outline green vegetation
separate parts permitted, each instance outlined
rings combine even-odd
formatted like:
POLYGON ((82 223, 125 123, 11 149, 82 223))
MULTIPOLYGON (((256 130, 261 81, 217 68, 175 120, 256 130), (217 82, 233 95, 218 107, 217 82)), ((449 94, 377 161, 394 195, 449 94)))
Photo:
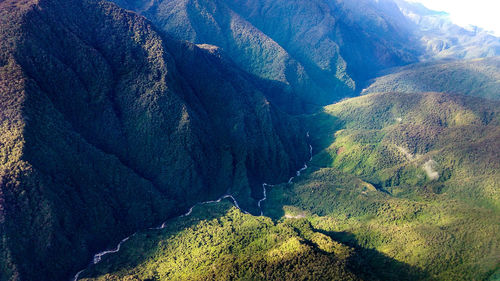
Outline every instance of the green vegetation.
POLYGON ((305 176, 304 179, 290 187, 284 186, 274 188, 269 192, 270 200, 266 204, 266 214, 276 218, 289 215, 291 208, 304 214, 315 228, 330 234, 337 241, 356 247, 375 250, 396 260, 408 264, 428 273, 434 278, 440 280, 485 280, 499 264, 497 255, 500 241, 498 234, 499 229, 498 222, 500 217, 496 211, 471 205, 444 195, 436 195, 431 192, 402 187, 391 189, 391 195, 378 191, 374 191, 358 178, 346 175, 333 168, 323 168, 305 176))
POLYGON ((392 18, 389 14, 401 14, 396 5, 388 5, 381 7, 372 1, 335 1, 313 0, 309 1, 289 0, 218 1, 210 0, 196 1, 186 0, 174 1, 166 0, 156 1, 112 0, 121 6, 139 12, 168 34, 178 39, 200 44, 206 43, 218 46, 241 68, 255 75, 287 88, 289 92, 285 95, 270 93, 269 98, 276 104, 282 105, 284 109, 299 112, 300 108, 310 109, 309 105, 325 105, 355 94, 358 83, 374 76, 381 69, 416 62, 416 51, 410 43, 410 33, 392 18), (298 98, 302 103, 300 107, 294 104, 298 98))
POLYGON ((460 94, 473 96, 496 100, 500 100, 500 57, 491 57, 482 59, 434 62, 420 63, 385 71, 389 73, 375 79, 368 88, 363 91, 363 94, 389 92, 415 93, 432 92, 444 92, 454 94, 460 94))
MULTIPOLYGON (((381 271, 373 270, 366 261, 367 255, 333 240, 329 235, 315 230, 307 220, 287 220, 275 223, 270 218, 245 215, 228 203, 223 202, 218 204, 204 205, 195 208, 191 216, 170 221, 166 229, 159 231, 147 231, 132 237, 119 254, 108 257, 83 275, 81 280, 363 280, 391 280, 395 271, 381 271)), ((399 276, 416 276, 417 272, 410 272, 410 268, 399 265, 399 276)), ((390 259, 378 255, 378 262, 387 264, 391 263, 390 259)))
POLYGON ((392 1, 256 0, 215 1, 211 0, 150 1, 116 0, 119 4, 142 13, 144 17, 102 0, 0 0, 0 281, 65 280, 87 265, 93 254, 132 233, 184 213, 189 206, 230 192, 245 211, 259 213, 255 199, 262 196, 261 183, 284 183, 309 156, 305 128, 310 129, 315 155, 311 167, 292 183, 270 186, 263 210, 267 218, 244 214, 226 202, 196 207, 192 215, 170 220, 166 229, 140 232, 123 245, 123 250, 84 272, 85 278, 101 280, 420 280, 495 279, 499 275, 500 215, 500 112, 498 98, 498 58, 470 61, 413 65, 376 80, 369 91, 439 91, 444 93, 389 93, 368 95, 327 106, 318 114, 295 116, 355 93, 357 85, 384 69, 413 62, 422 54, 415 43, 412 27, 402 24, 404 17, 392 1), (469 96, 443 94, 461 93, 469 96))
POLYGON ((497 103, 475 98, 434 93, 416 94, 401 94, 390 93, 363 96, 326 107, 323 113, 304 117, 304 123, 309 122, 314 147, 321 150, 314 158, 309 169, 292 183, 268 187, 268 199, 263 202, 264 214, 273 219, 243 215, 235 209, 227 211, 227 204, 196 208, 192 215, 169 222, 167 230, 144 232, 131 239, 118 254, 111 256, 84 274, 90 280, 286 280, 301 280, 311 278, 321 280, 349 280, 353 277, 366 280, 481 280, 494 279, 499 266, 500 234, 498 149, 500 116, 497 103), (334 272, 323 275, 333 262, 337 268, 334 272), (273 255, 277 250, 286 250, 289 254, 273 255), (312 271, 299 271, 301 266, 312 271))
POLYGON ((427 186, 459 198, 464 198, 477 204, 500 209, 500 192, 493 184, 500 175, 499 150, 500 120, 498 102, 491 102, 475 98, 434 93, 424 94, 387 94, 371 95, 354 99, 325 108, 325 113, 336 117, 341 130, 336 131, 331 145, 317 156, 324 160, 327 167, 334 167, 346 173, 356 175, 381 188, 404 185, 417 186, 427 186))
POLYGON ((270 89, 260 85, 261 80, 241 70, 230 61, 209 50, 199 48, 192 44, 168 40, 144 18, 105 1, 75 1, 44 0, 40 1, 0 1, 0 280, 62 280, 68 278, 87 264, 93 254, 136 230, 146 228, 183 212, 196 202, 231 192, 247 210, 256 212, 255 199, 261 195, 260 182, 283 181, 302 164, 308 153, 304 131, 295 119, 268 102, 265 95, 270 89))
POLYGON ((264 203, 265 214, 276 219, 302 213, 315 228, 334 234, 334 238, 347 244, 376 250, 394 259, 422 269, 438 280, 486 280, 499 266, 500 229, 499 164, 500 132, 498 103, 474 98, 433 93, 423 94, 392 94, 388 93, 363 96, 326 107, 324 112, 313 117, 311 126, 318 124, 315 131, 317 147, 327 147, 315 156, 311 169, 294 184, 275 187, 268 192, 270 198, 264 203), (427 168, 432 168, 438 176, 429 176, 427 168), (330 140, 330 145, 325 146, 325 138, 330 140))

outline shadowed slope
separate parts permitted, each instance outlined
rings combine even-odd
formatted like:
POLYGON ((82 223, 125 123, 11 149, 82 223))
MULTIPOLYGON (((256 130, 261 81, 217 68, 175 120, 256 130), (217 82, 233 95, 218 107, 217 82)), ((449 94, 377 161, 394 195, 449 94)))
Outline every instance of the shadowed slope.
POLYGON ((103 1, 66 1, 48 0, 37 2, 3 1, 0 5, 0 33, 1 143, 1 263, 7 270, 1 270, 0 280, 61 280, 85 264, 93 252, 137 229, 150 226, 180 212, 194 202, 232 191, 250 211, 256 204, 251 195, 253 186, 263 181, 285 180, 307 157, 305 134, 294 120, 271 105, 256 87, 259 80, 241 71, 230 62, 207 50, 164 38, 143 18, 103 1))
MULTIPOLYGON (((377 71, 386 67, 400 65, 415 61, 414 49, 401 43, 408 41, 408 33, 392 23, 386 12, 388 10, 395 14, 399 13, 398 7, 392 2, 384 1, 377 3, 370 1, 360 1, 355 6, 348 1, 337 1, 333 3, 321 0, 307 1, 269 1, 265 0, 249 1, 188 0, 176 1, 138 1, 116 0, 119 5, 136 11, 144 15, 160 28, 177 38, 197 43, 207 43, 219 46, 242 68, 260 77, 283 83, 292 91, 288 95, 297 94, 304 104, 324 105, 355 93, 357 83, 371 77, 377 71)), ((283 102, 288 108, 294 104, 283 102)))

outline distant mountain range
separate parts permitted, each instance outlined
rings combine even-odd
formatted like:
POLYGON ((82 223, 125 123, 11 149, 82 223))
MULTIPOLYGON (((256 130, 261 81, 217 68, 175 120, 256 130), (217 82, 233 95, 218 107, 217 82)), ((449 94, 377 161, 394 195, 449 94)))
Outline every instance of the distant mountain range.
POLYGON ((268 1, 264 0, 246 1, 187 0, 179 1, 164 0, 144 1, 115 0, 119 5, 142 14, 163 30, 178 39, 198 43, 207 43, 219 46, 242 68, 260 77, 283 83, 288 86, 307 103, 324 105, 358 92, 362 89, 367 79, 374 78, 380 70, 421 60, 452 58, 457 59, 470 59, 500 55, 500 39, 478 29, 471 31, 453 24, 445 13, 429 10, 420 4, 389 0, 327 1, 321 0, 307 1, 268 1))
MULTIPOLYGON (((356 1, 325 1, 321 0, 305 1, 269 1, 265 0, 245 1, 190 0, 174 1, 167 0, 157 1, 132 1, 123 0, 115 2, 123 7, 136 11, 143 15, 164 31, 178 39, 198 43, 207 43, 219 46, 243 69, 262 78, 282 83, 305 102, 322 105, 328 104, 343 97, 353 95, 357 87, 357 83, 371 77, 381 69, 417 61, 418 52, 408 42, 411 35, 407 29, 400 27, 398 23, 392 21, 393 17, 400 16, 400 20, 404 20, 397 6, 392 1, 382 1, 378 3, 370 0, 356 1)), ((284 98, 278 97, 277 102, 284 98)))
POLYGON ((417 3, 407 2, 403 0, 395 0, 404 15, 413 25, 415 35, 426 51, 422 54, 422 59, 471 59, 485 57, 500 56, 500 39, 490 34, 486 31, 480 28, 472 26, 467 29, 454 24, 446 13, 433 11, 426 8, 421 4, 417 3))

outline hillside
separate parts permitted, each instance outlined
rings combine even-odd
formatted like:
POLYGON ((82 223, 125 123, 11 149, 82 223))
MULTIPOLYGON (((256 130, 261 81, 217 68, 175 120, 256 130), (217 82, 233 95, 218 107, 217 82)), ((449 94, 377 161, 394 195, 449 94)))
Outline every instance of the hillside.
POLYGON ((97 266, 93 266, 78 280, 268 280, 388 280, 425 278, 425 274, 381 255, 372 254, 339 243, 323 232, 315 230, 307 220, 288 220, 275 223, 268 217, 255 217, 242 213, 227 202, 198 206, 189 217, 180 218, 170 221, 166 229, 159 231, 150 230, 138 234, 125 244, 118 255, 107 257, 97 266), (371 267, 376 263, 383 263, 394 267, 377 268, 371 267))
POLYGON ((466 30, 451 23, 446 14, 396 0, 0 0, 0 281, 94 280, 98 281, 225 280, 496 280, 500 275, 500 65, 499 39, 479 29, 466 30))
POLYGON ((363 90, 362 94, 390 92, 415 93, 418 92, 444 92, 452 94, 459 94, 480 97, 495 100, 500 100, 500 57, 492 57, 487 58, 468 60, 459 60, 419 63, 384 71, 386 73, 370 82, 368 87, 363 90))
POLYGON ((0 1, 0 88, 2 93, 0 103, 0 176, 0 234, 2 238, 0 245, 0 280, 63 280, 85 265, 93 253, 114 243, 135 230, 151 226, 184 211, 195 202, 231 193, 249 210, 256 210, 256 200, 262 196, 261 182, 285 181, 307 158, 306 133, 295 120, 268 102, 259 79, 239 69, 208 46, 198 47, 166 38, 143 18, 104 1, 70 1, 42 0, 38 1, 0 1))
POLYGON ((313 146, 319 150, 306 173, 293 184, 276 186, 268 192, 269 199, 264 203, 264 214, 276 218, 301 216, 309 219, 314 228, 331 233, 335 239, 352 246, 374 249, 391 258, 422 270, 437 280, 487 280, 500 265, 498 254, 500 245, 499 226, 500 195, 499 191, 500 173, 500 115, 498 102, 463 96, 438 93, 410 94, 385 93, 368 95, 329 106, 311 119, 313 146))
POLYGON ((382 188, 403 185, 426 185, 436 180, 453 183, 439 191, 459 196, 461 183, 467 182, 469 193, 462 196, 470 203, 478 203, 473 200, 483 198, 491 207, 500 208, 500 194, 495 187, 495 180, 498 176, 500 154, 499 147, 499 102, 477 98, 439 93, 410 94, 385 93, 364 96, 326 107, 324 113, 338 119, 335 124, 341 124, 334 136, 328 136, 334 140, 319 156, 331 166, 363 178, 367 181, 382 188), (436 171, 438 177, 434 177, 424 166, 429 162, 436 162, 432 170, 436 171))
POLYGON ((308 104, 325 105, 353 95, 365 87, 365 81, 375 77, 380 70, 416 62, 420 60, 431 61, 438 59, 474 59, 500 55, 500 39, 480 29, 467 30, 452 23, 446 14, 427 9, 421 5, 400 0, 395 1, 389 0, 326 1, 322 0, 306 1, 269 1, 265 0, 243 1, 188 0, 176 1, 169 0, 153 1, 113 0, 119 5, 142 14, 171 36, 199 44, 206 43, 218 46, 242 68, 255 75, 278 83, 289 90, 286 96, 274 95, 269 98, 287 108, 291 106, 296 113, 300 110, 294 103, 297 99, 304 103, 303 107, 310 110, 308 104))

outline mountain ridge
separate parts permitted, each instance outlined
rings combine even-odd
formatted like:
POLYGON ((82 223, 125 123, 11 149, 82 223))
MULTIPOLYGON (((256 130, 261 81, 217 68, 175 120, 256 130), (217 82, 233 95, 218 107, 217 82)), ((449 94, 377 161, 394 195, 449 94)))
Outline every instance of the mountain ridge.
POLYGON ((374 79, 368 83, 368 87, 363 90, 362 94, 381 92, 402 92, 406 93, 425 92, 445 92, 451 94, 458 94, 475 96, 495 100, 500 99, 500 57, 487 57, 487 58, 464 60, 449 60, 418 63, 394 69, 384 70, 380 76, 374 79))

